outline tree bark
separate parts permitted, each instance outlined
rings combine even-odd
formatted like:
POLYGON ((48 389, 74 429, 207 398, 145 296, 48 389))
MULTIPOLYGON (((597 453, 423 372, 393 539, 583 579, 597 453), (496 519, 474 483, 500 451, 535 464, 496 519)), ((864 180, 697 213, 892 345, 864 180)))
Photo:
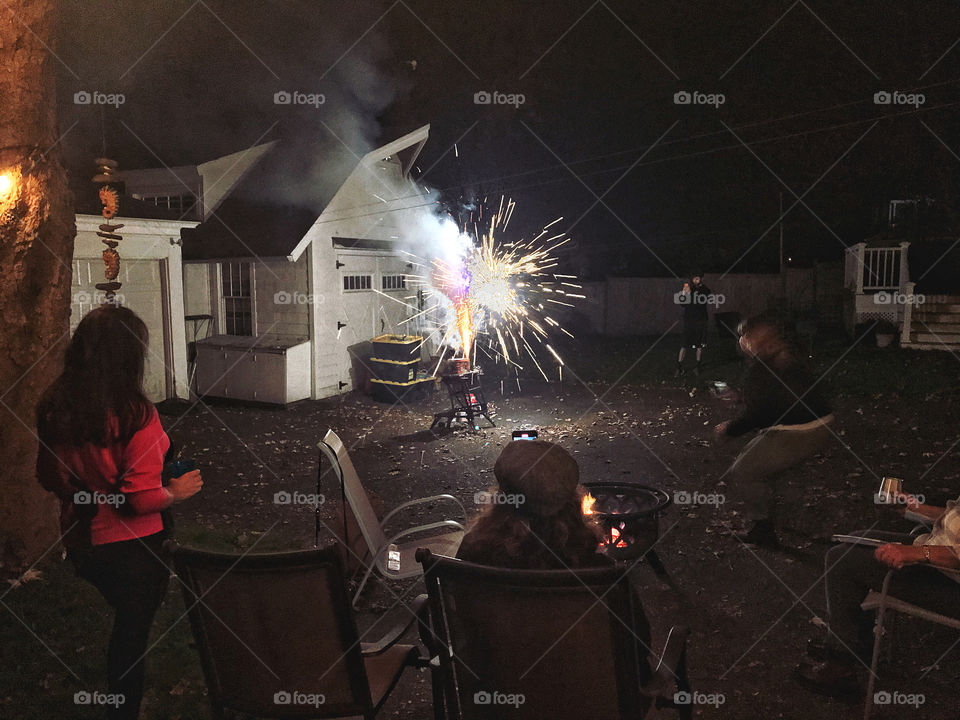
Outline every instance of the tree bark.
POLYGON ((0 10, 0 170, 13 184, 0 195, 0 573, 16 572, 58 549, 58 502, 38 485, 34 472, 38 445, 36 434, 36 404, 42 392, 61 370, 63 350, 68 339, 75 216, 66 177, 57 148, 55 73, 56 0, 5 0, 0 10))

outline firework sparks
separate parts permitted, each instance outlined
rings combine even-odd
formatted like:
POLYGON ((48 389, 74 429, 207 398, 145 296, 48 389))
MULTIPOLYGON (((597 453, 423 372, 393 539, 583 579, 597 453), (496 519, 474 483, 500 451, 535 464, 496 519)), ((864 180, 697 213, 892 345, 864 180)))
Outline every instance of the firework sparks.
POLYGON ((563 217, 548 223, 532 240, 512 242, 502 238, 513 214, 515 202, 501 198, 499 207, 482 232, 477 228, 484 207, 464 222, 464 229, 472 229, 472 233, 462 232, 456 259, 436 259, 416 263, 425 272, 412 280, 449 309, 450 320, 440 344, 460 345, 464 359, 469 359, 479 335, 486 342, 479 344, 495 358, 522 369, 521 358, 527 355, 546 379, 546 373, 537 357, 536 348, 543 346, 561 367, 563 359, 548 342, 550 331, 557 330, 573 337, 547 310, 550 304, 573 308, 572 299, 584 298, 574 276, 556 274, 549 271, 557 266, 556 251, 570 240, 566 233, 550 231, 563 217), (461 242, 464 235, 469 237, 469 242, 461 242))

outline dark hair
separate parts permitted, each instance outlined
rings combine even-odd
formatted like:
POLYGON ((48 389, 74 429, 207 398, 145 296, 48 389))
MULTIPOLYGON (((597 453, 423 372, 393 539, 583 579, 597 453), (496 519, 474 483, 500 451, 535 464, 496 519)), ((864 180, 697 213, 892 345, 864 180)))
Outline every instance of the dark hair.
POLYGON ((143 391, 144 364, 149 332, 143 321, 130 309, 107 303, 91 311, 81 320, 66 350, 63 371, 45 392, 38 406, 38 431, 44 442, 78 447, 89 442, 103 447, 115 442, 125 443, 150 420, 152 406, 143 391))
POLYGON ((782 355, 792 358, 798 358, 802 353, 800 352, 801 344, 795 324, 788 318, 777 312, 767 311, 751 317, 741 323, 738 329, 739 334, 743 336, 753 333, 761 329, 769 330, 770 336, 759 354, 762 357, 782 355))
POLYGON ((520 569, 557 569, 596 566, 604 559, 596 553, 602 536, 597 523, 583 516, 579 499, 569 503, 557 514, 547 517, 520 514, 509 504, 493 504, 473 522, 462 542, 458 557, 465 560, 493 566, 520 569))

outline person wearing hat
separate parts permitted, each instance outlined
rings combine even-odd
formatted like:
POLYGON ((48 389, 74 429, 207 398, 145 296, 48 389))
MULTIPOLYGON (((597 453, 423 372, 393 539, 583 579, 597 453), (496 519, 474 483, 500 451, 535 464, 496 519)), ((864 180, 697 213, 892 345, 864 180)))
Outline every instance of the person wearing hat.
POLYGON ((677 303, 683 306, 683 338, 677 361, 676 376, 681 377, 686 373, 683 364, 688 348, 694 349, 696 357, 695 373, 699 374, 702 358, 702 353, 706 343, 706 336, 708 324, 708 306, 710 290, 702 281, 702 272, 695 272, 675 297, 677 303))
POLYGON ((473 523, 464 537, 457 554, 460 559, 491 566, 524 569, 554 569, 602 566, 612 561, 597 552, 601 537, 599 527, 583 515, 581 507, 582 492, 579 483, 579 467, 573 457, 558 445, 540 440, 517 440, 506 445, 493 467, 498 486, 475 497, 488 506, 473 523))

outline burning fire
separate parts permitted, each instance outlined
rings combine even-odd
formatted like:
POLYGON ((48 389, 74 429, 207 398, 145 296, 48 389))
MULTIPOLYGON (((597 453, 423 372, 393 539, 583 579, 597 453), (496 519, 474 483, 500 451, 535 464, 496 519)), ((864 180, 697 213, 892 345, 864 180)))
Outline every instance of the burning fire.
MULTIPOLYGON (((629 546, 621 537, 625 524, 620 522, 619 527, 615 526, 610 527, 608 539, 606 538, 601 542, 600 547, 602 548, 608 545, 612 545, 618 548, 625 548, 629 546)), ((594 507, 596 500, 589 492, 582 497, 581 504, 582 514, 587 516, 596 514, 594 507)))
POLYGON ((587 515, 595 514, 593 508, 596 500, 589 492, 583 496, 581 503, 582 507, 582 514, 587 515))
MULTIPOLYGON (((563 360, 548 342, 551 328, 574 337, 549 314, 549 306, 575 307, 569 300, 586 297, 576 292, 581 286, 572 282, 576 277, 547 272, 558 264, 554 252, 571 240, 564 232, 551 234, 550 228, 563 218, 559 218, 546 225, 532 240, 504 241, 499 236, 506 231, 515 206, 515 202, 501 198, 500 205, 483 233, 473 221, 473 236, 467 234, 469 229, 465 221, 460 235, 450 242, 467 241, 455 261, 436 259, 416 262, 425 272, 410 279, 452 309, 453 320, 445 330, 440 344, 459 341, 465 358, 469 360, 477 334, 485 334, 490 342, 480 348, 491 353, 494 358, 522 369, 518 361, 523 354, 528 355, 546 380, 547 376, 537 357, 533 344, 543 344, 562 368, 563 360)), ((406 322, 428 311, 422 310, 406 322)))

